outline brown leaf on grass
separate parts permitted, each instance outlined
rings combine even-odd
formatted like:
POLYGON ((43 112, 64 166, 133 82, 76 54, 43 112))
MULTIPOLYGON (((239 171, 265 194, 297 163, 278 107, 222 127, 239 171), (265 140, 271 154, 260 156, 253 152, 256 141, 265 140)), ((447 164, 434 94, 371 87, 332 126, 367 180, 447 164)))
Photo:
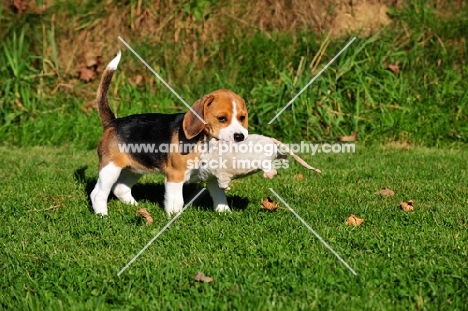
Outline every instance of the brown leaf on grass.
POLYGON ((103 71, 103 67, 102 56, 91 54, 87 54, 85 57, 86 67, 89 69, 98 73, 102 73, 103 71))
POLYGON ((303 174, 299 173, 295 175, 294 178, 298 180, 303 180, 304 178, 303 174))
POLYGON ((356 141, 358 136, 359 132, 356 132, 351 135, 347 136, 342 136, 337 138, 338 141, 345 142, 352 142, 356 141))
POLYGON ((398 62, 394 64, 391 64, 387 65, 386 69, 391 71, 393 74, 397 75, 399 73, 399 69, 398 62))
POLYGON ((90 68, 98 65, 98 56, 90 55, 86 55, 86 67, 90 68))
POLYGON ((402 202, 400 203, 400 207, 403 211, 407 212, 415 210, 414 209, 413 200, 409 200, 408 202, 402 202))
POLYGON ((387 196, 392 196, 396 193, 390 189, 383 187, 385 188, 383 188, 375 194, 378 194, 376 195, 387 196))
POLYGON ((269 196, 262 201, 262 209, 268 210, 270 211, 274 211, 280 208, 269 196))
POLYGON ((364 221, 364 219, 359 218, 353 214, 349 216, 349 217, 346 221, 345 225, 357 226, 361 225, 364 221))
POLYGON ((81 66, 77 71, 78 75, 80 80, 87 82, 89 82, 95 79, 96 77, 96 72, 92 70, 85 66, 81 66))
POLYGON ((13 7, 16 13, 21 15, 22 14, 26 11, 28 6, 27 1, 23 0, 14 0, 13 5, 13 7))
POLYGON ((205 283, 209 283, 213 281, 213 278, 208 276, 205 276, 202 272, 198 271, 194 279, 194 281, 199 282, 205 283))
POLYGON ((153 223, 153 219, 152 217, 146 209, 147 208, 142 208, 138 210, 137 209, 137 213, 143 217, 146 221, 146 225, 149 226, 153 223))

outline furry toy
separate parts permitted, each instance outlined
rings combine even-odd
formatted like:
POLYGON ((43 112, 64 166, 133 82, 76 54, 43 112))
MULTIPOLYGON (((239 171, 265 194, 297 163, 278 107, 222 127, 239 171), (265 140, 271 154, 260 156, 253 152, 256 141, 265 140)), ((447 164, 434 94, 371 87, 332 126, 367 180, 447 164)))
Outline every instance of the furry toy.
POLYGON ((303 166, 320 174, 321 171, 308 165, 305 161, 295 154, 285 145, 276 139, 260 135, 250 134, 247 139, 241 142, 232 142, 220 141, 213 139, 209 141, 207 150, 200 155, 199 171, 198 176, 200 180, 205 181, 217 178, 220 188, 228 190, 231 180, 247 176, 260 171, 264 171, 264 177, 272 179, 277 173, 276 168, 283 167, 284 159, 286 157, 279 152, 278 147, 288 153, 298 162, 303 166))

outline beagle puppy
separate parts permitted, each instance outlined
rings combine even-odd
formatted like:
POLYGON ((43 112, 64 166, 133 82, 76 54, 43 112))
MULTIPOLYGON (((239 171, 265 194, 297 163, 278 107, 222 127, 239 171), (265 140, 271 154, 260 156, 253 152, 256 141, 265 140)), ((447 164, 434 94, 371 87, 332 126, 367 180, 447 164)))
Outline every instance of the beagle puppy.
MULTIPOLYGON (((154 113, 142 114, 116 118, 109 106, 107 93, 114 73, 120 60, 121 54, 119 50, 118 55, 109 63, 104 72, 97 93, 97 103, 99 116, 103 127, 103 133, 97 149, 99 158, 99 176, 95 187, 90 196, 94 212, 103 215, 108 215, 107 200, 111 191, 124 203, 136 205, 137 203, 131 193, 131 188, 138 181, 142 174, 160 172, 166 174, 164 208, 169 216, 182 210, 184 203, 182 189, 185 182, 197 181, 198 170, 191 163, 196 163, 205 143, 213 138, 225 141, 242 142, 248 135, 248 114, 245 102, 240 96, 229 90, 221 89, 205 95, 196 101, 187 113, 168 114, 154 113)), ((213 200, 214 208, 217 212, 230 211, 224 190, 219 187, 216 180, 207 182, 207 188, 213 200)))

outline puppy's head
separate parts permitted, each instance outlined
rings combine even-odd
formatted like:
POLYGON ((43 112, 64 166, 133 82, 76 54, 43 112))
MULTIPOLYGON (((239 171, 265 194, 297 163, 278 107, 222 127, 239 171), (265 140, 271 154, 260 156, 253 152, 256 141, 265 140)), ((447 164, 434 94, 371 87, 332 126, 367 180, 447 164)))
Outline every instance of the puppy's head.
POLYGON ((204 132, 209 136, 220 140, 237 142, 242 141, 248 137, 248 114, 245 102, 240 96, 231 91, 221 89, 205 95, 194 103, 190 111, 186 113, 183 122, 183 129, 186 137, 190 139, 196 136, 202 132, 204 132), (206 122, 204 124, 200 117, 206 122))

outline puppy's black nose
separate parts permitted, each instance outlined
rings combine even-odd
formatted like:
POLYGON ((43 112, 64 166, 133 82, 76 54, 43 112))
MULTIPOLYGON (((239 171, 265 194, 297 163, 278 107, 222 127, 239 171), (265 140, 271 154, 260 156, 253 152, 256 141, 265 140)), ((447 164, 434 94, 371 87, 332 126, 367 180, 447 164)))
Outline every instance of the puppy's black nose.
POLYGON ((239 142, 244 140, 244 135, 241 133, 236 133, 235 132, 234 137, 235 142, 239 142))

